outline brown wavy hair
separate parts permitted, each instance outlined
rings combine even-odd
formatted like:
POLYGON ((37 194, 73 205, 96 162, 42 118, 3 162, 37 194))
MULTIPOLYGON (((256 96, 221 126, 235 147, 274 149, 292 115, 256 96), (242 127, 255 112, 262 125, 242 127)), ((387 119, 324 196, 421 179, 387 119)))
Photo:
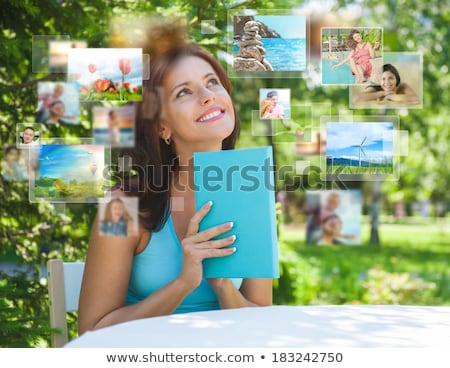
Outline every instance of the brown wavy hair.
POLYGON ((107 204, 105 208, 104 217, 102 221, 106 222, 108 221, 112 222, 112 218, 111 209, 113 203, 117 202, 122 204, 123 208, 123 213, 121 218, 126 221, 132 221, 133 219, 126 207, 124 202, 120 199, 118 198, 114 198, 116 199, 113 199, 107 204))
POLYGON ((360 34, 360 31, 356 30, 357 29, 352 29, 347 39, 347 43, 348 47, 349 47, 354 50, 356 47, 357 46, 357 42, 353 39, 353 35, 356 34, 360 34))
MULTIPOLYGON (((136 103, 136 114, 135 125, 136 137, 134 149, 124 150, 122 155, 131 157, 133 170, 137 174, 122 183, 120 189, 128 195, 139 197, 139 219, 144 228, 150 231, 159 231, 167 220, 169 215, 170 193, 170 185, 172 176, 179 168, 178 160, 173 144, 168 145, 160 138, 160 125, 162 110, 162 97, 161 90, 164 80, 176 62, 187 56, 196 56, 208 62, 213 68, 227 92, 231 95, 232 85, 228 75, 217 60, 208 52, 193 43, 173 46, 159 55, 151 56, 150 67, 150 79, 143 81, 143 101, 136 103)), ((239 135, 240 127, 239 119, 236 110, 233 104, 235 123, 233 131, 222 143, 222 150, 233 149, 239 135)))

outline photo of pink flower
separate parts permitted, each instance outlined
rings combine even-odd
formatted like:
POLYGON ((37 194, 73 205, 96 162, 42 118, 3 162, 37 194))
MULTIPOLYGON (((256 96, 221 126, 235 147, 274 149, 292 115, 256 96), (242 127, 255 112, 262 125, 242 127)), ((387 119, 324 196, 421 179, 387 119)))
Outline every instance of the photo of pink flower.
POLYGON ((72 77, 77 76, 80 87, 80 97, 81 101, 142 101, 142 49, 136 48, 86 48, 84 49, 73 49, 69 50, 68 59, 68 72, 72 77))
POLYGON ((128 58, 123 58, 119 59, 119 68, 123 75, 128 75, 131 71, 131 60, 128 58))

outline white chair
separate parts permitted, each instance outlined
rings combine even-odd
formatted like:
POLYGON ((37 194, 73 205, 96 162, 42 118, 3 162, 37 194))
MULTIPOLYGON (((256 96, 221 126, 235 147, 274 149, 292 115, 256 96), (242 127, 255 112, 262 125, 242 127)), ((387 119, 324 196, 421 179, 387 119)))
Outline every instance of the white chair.
POLYGON ((84 268, 84 262, 77 262, 65 263, 59 259, 52 259, 47 262, 48 286, 50 310, 50 325, 52 329, 60 329, 62 333, 52 333, 51 338, 52 347, 61 347, 68 342, 67 320, 66 312, 78 311, 78 304, 84 268))

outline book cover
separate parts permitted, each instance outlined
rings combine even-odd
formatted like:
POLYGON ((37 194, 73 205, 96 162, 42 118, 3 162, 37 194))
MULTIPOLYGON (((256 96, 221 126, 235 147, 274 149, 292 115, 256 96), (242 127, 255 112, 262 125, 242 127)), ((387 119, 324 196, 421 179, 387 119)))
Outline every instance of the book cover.
POLYGON ((230 221, 234 221, 234 227, 228 232, 223 234, 217 238, 236 235, 236 240, 231 246, 236 247, 236 252, 229 256, 218 258, 211 258, 203 260, 204 277, 211 278, 223 277, 230 278, 279 278, 278 245, 276 219, 274 175, 272 151, 271 147, 194 153, 194 177, 197 210, 209 200, 213 201, 213 207, 200 224, 200 231, 230 221))

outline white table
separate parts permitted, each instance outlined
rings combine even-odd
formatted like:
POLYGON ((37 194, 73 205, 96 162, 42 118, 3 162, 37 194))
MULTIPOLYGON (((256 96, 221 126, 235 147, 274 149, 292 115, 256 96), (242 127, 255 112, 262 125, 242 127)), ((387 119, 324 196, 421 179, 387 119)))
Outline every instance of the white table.
POLYGON ((349 306, 279 306, 225 310, 156 317, 128 322, 86 333, 68 343, 65 347, 128 348, 186 348, 191 347, 202 348, 217 347, 221 348, 252 347, 257 348, 266 347, 279 348, 283 347, 314 348, 383 348, 450 347, 450 307, 388 306, 349 306))

